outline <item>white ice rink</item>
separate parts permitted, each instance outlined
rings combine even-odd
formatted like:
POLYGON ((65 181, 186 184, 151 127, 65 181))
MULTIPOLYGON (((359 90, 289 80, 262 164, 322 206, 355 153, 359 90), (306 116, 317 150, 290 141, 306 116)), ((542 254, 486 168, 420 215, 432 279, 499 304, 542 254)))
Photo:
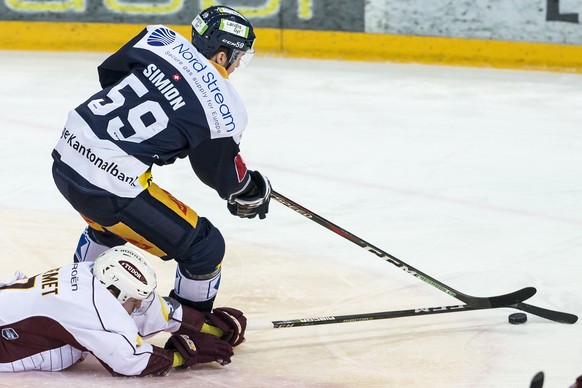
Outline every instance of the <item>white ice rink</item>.
MULTIPOLYGON (((295 60, 256 57, 250 67, 232 76, 248 107, 250 122, 241 146, 247 165, 266 174, 277 191, 457 290, 476 296, 491 296, 534 285, 539 292, 527 303, 582 315, 582 75, 396 64, 295 60)), ((169 386, 187 387, 527 387, 536 372, 545 371, 547 388, 567 388, 582 372, 582 323, 567 326, 530 315, 527 323, 518 327, 506 323, 512 309, 492 309, 437 315, 307 327, 250 331, 229 366, 207 365, 188 371, 174 371, 166 378, 112 378, 93 357, 61 373, 0 374, 0 386, 37 387, 169 386)), ((199 183, 186 160, 154 171, 155 181, 217 225, 227 240, 222 286, 216 304, 241 308, 252 322, 452 305, 460 302, 274 201, 266 221, 235 219, 215 192, 199 183)), ((58 193, 51 179, 51 153, 69 112, 98 89, 96 67, 106 54, 10 52, 0 52, 0 209, 1 279, 10 277, 17 268, 31 275, 69 262, 84 222, 58 193)), ((173 286, 174 265, 156 260, 161 292, 168 292, 173 286)), ((163 346, 166 336, 153 337, 152 342, 163 346)))

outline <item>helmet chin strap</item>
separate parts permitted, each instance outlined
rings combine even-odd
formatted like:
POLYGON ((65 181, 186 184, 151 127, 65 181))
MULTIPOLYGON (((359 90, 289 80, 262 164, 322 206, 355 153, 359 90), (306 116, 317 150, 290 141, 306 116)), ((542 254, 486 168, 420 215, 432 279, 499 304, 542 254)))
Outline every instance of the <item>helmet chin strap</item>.
POLYGON ((234 66, 234 62, 231 62, 227 63, 227 66, 225 66, 225 68, 227 71, 228 73, 231 66, 234 66))
MULTIPOLYGON (((227 63, 225 67, 228 73, 230 67, 235 65, 236 63, 240 58, 241 54, 244 55, 244 53, 241 53, 239 50, 237 53, 237 50, 232 50, 231 55, 228 56, 227 63)), ((232 69, 233 71, 236 69, 232 69)))
POLYGON ((219 53, 216 54, 208 59, 212 60, 218 64, 224 67, 227 72, 229 71, 230 67, 234 65, 235 61, 234 61, 229 57, 227 53, 221 52, 225 55, 223 57, 219 55, 219 53), (223 62, 219 58, 219 57, 226 58, 223 62))

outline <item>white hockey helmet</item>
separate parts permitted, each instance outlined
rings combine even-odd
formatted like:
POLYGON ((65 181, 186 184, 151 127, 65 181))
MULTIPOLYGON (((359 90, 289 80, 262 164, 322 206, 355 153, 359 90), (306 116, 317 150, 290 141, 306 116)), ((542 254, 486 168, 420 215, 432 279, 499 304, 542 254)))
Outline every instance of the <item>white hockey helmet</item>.
POLYGON ((104 252, 96 259, 93 270, 94 276, 109 289, 110 289, 122 304, 130 298, 141 300, 148 298, 156 288, 157 282, 154 269, 142 253, 136 249, 128 246, 119 246, 110 249, 104 252))

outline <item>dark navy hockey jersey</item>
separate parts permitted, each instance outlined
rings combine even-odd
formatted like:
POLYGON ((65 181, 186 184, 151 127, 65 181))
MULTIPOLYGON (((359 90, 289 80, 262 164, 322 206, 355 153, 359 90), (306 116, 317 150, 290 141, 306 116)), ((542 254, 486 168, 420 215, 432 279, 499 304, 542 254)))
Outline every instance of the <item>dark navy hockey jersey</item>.
POLYGON ((188 157, 195 172, 203 182, 216 190, 221 197, 226 199, 245 190, 251 179, 240 156, 238 145, 247 123, 247 114, 240 97, 232 85, 224 68, 204 58, 189 41, 174 31, 162 25, 153 25, 148 27, 118 51, 105 60, 98 68, 102 89, 70 113, 65 127, 52 155, 62 165, 61 172, 71 171, 70 178, 79 186, 93 192, 97 190, 128 198, 135 197, 146 187, 151 176, 151 166, 171 164, 178 158, 188 157))

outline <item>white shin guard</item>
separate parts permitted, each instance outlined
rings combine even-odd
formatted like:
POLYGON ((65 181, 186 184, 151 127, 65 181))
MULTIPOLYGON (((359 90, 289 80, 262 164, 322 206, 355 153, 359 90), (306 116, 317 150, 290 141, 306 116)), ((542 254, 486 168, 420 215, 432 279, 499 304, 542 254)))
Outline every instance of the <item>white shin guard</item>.
POLYGON ((216 296, 220 284, 221 274, 220 268, 213 273, 205 276, 199 276, 199 279, 195 279, 187 278, 180 270, 177 266, 174 292, 181 298, 195 302, 203 302, 211 300, 216 296))
POLYGON ((88 235, 88 226, 81 235, 74 255, 77 262, 91 261, 95 261, 98 256, 110 248, 95 241, 88 235))

